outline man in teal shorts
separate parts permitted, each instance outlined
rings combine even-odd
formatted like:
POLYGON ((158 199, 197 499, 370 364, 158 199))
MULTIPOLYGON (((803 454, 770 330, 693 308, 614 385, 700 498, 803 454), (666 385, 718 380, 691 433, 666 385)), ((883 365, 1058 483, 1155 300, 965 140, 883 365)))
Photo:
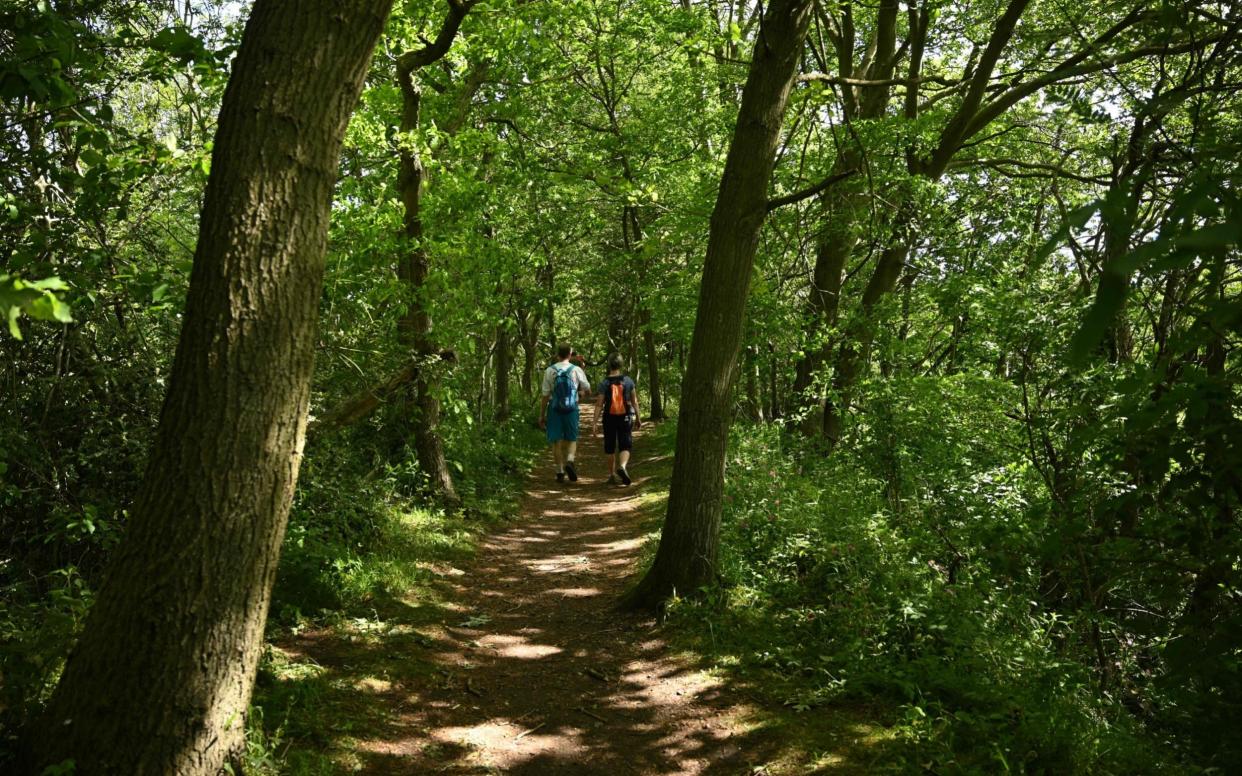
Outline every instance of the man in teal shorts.
POLYGON ((542 399, 540 425, 546 429, 546 438, 553 447, 557 482, 563 482, 566 476, 573 482, 578 479, 574 461, 579 431, 579 394, 589 398, 591 390, 590 384, 581 368, 570 361, 573 351, 569 345, 563 344, 558 347, 558 362, 548 367, 542 380, 542 399))

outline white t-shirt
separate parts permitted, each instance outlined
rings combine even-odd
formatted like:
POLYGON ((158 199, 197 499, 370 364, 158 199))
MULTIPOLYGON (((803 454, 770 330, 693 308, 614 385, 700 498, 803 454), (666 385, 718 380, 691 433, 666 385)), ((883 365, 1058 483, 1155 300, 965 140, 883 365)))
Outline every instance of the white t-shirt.
MULTIPOLYGON (((570 362, 562 361, 546 368, 542 383, 542 396, 547 397, 551 396, 558 371, 563 369, 570 362)), ((573 364, 571 376, 576 380, 580 394, 590 394, 590 385, 584 372, 579 366, 573 364)))

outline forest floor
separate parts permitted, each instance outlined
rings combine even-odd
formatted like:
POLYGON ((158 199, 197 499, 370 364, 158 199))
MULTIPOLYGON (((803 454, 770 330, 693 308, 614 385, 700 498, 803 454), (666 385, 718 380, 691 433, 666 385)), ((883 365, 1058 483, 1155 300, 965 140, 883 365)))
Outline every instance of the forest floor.
MULTIPOLYGON (((315 708, 314 722, 294 724, 286 734, 334 752, 335 766, 369 774, 766 774, 866 772, 864 750, 875 741, 876 730, 848 712, 835 722, 816 721, 814 735, 788 710, 766 708, 756 693, 677 645, 656 618, 617 611, 616 602, 634 578, 643 550, 662 517, 672 459, 668 449, 649 450, 640 432, 630 469, 635 483, 627 489, 606 484, 607 464, 598 437, 588 438, 589 410, 584 410, 578 483, 556 483, 548 454, 532 475, 518 515, 483 537, 473 557, 431 564, 441 598, 432 606, 412 599, 381 602, 373 618, 306 630, 277 639, 273 647, 277 674, 282 680, 314 679, 320 690, 302 694, 301 705, 315 708)), ((319 772, 318 768, 289 768, 293 772, 319 772)))

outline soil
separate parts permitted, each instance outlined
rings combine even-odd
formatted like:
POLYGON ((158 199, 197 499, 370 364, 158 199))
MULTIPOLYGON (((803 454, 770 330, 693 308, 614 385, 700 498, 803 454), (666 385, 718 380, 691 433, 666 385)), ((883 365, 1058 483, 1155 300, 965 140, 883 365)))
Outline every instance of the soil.
POLYGON ((599 437, 587 438, 591 410, 584 408, 582 441, 577 456, 579 481, 556 483, 549 453, 533 475, 518 518, 485 538, 474 561, 463 570, 446 570, 456 606, 439 626, 432 629, 434 670, 400 687, 376 687, 372 700, 396 705, 383 737, 357 742, 362 772, 376 774, 449 773, 546 774, 643 774, 761 773, 767 743, 748 722, 753 712, 746 700, 669 647, 655 618, 619 611, 617 601, 634 579, 640 549, 653 526, 637 507, 666 484, 651 474, 667 467, 643 456, 642 431, 636 435, 636 453, 629 469, 635 482, 627 488, 606 484, 607 464, 599 437))

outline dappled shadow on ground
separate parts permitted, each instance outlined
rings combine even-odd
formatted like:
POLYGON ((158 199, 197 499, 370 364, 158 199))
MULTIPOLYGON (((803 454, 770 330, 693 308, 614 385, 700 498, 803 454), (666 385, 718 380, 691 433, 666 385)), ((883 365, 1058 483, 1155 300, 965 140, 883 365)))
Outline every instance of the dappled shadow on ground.
MULTIPOLYGON (((618 611, 615 604, 633 575, 640 548, 652 526, 637 506, 664 497, 668 464, 637 456, 632 469, 636 484, 625 490, 605 484, 606 464, 597 439, 585 440, 579 454, 580 482, 557 485, 546 465, 534 475, 520 517, 485 539, 474 562, 440 569, 447 604, 430 614, 397 601, 384 602, 386 624, 375 633, 361 633, 349 639, 311 632, 281 645, 288 657, 315 664, 319 682, 332 673, 343 719, 365 708, 366 726, 336 733, 350 738, 352 767, 367 773, 644 774, 761 773, 780 746, 744 693, 731 689, 669 649, 655 620, 618 611)), ((848 755, 836 760, 851 771, 848 755)))

